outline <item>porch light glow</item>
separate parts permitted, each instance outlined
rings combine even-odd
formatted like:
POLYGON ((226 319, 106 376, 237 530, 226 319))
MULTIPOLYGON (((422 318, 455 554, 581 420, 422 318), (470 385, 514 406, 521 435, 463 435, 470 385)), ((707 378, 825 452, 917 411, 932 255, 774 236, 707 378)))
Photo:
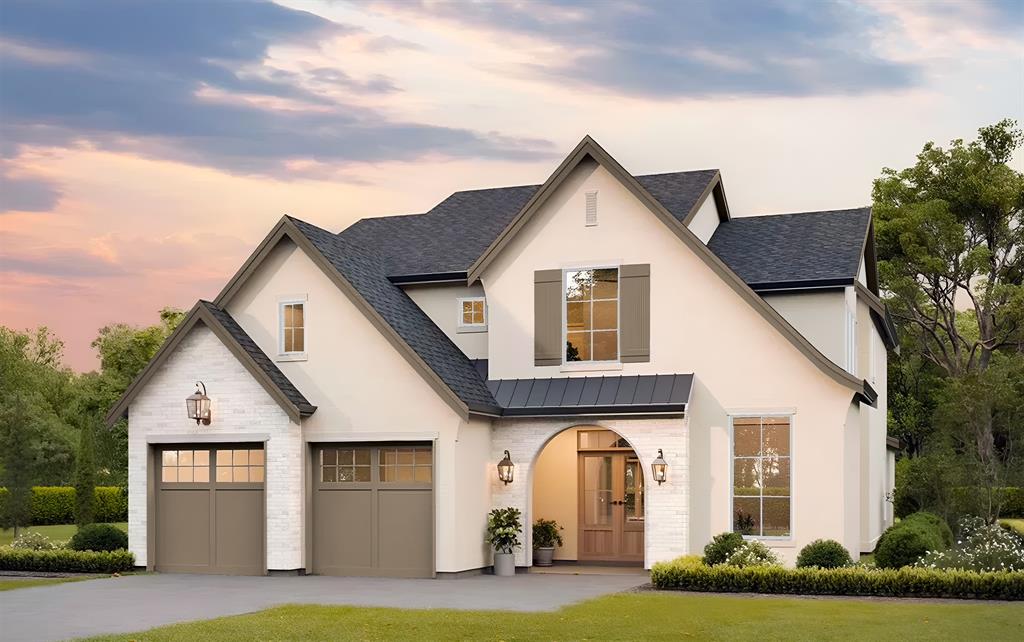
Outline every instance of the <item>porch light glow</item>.
POLYGON ((651 463, 652 469, 653 479, 660 485, 667 480, 667 463, 663 456, 662 449, 658 449, 658 457, 651 463))
POLYGON ((512 483, 514 476, 514 465, 511 460, 509 450, 504 450, 504 457, 497 465, 498 476, 499 480, 506 484, 512 483))
POLYGON ((195 419, 197 424, 209 425, 211 423, 210 400, 206 393, 206 388, 204 383, 200 381, 196 383, 197 388, 195 392, 186 398, 186 403, 189 419, 195 419), (199 390, 201 385, 202 391, 199 390))

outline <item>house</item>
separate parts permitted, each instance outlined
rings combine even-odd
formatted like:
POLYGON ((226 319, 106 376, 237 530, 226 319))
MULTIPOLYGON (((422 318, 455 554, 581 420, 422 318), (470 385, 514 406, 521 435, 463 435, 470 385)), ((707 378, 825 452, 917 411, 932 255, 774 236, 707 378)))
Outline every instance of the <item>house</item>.
POLYGON ((817 538, 837 539, 855 555, 871 549, 893 515, 885 498, 893 483, 886 438, 886 360, 895 343, 892 323, 880 299, 869 208, 733 218, 718 170, 634 176, 587 136, 543 184, 457 192, 424 214, 364 219, 338 234, 286 215, 213 301, 199 301, 109 414, 109 423, 128 417, 130 546, 139 564, 157 571, 258 574, 280 572, 429 577, 481 571, 493 563, 484 539, 487 512, 494 507, 518 506, 527 525, 516 561, 521 567, 532 563, 530 522, 555 518, 565 529, 556 560, 645 565, 701 550, 714 534, 732 529, 764 542, 792 564, 800 547, 817 538), (499 480, 495 466, 507 455, 514 465, 512 482, 499 480), (664 479, 654 480, 652 463, 666 463, 664 479))

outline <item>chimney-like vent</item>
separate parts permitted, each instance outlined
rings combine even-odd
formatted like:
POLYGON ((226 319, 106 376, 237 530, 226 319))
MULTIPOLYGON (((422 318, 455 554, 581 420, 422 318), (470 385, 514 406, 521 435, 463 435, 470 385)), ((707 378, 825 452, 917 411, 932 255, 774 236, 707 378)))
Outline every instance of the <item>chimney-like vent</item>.
POLYGON ((585 226, 595 226, 598 224, 597 211, 597 191, 591 191, 586 193, 586 211, 585 226))

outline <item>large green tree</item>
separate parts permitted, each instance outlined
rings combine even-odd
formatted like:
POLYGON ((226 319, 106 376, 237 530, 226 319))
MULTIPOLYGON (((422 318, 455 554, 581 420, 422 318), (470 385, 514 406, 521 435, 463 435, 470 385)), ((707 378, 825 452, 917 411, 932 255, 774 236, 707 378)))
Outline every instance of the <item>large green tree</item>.
MULTIPOLYGON (((1024 145, 1024 137, 1014 121, 1006 120, 980 129, 976 141, 955 140, 946 148, 926 143, 913 166, 899 171, 886 168, 874 183, 873 196, 880 279, 889 306, 900 327, 903 354, 894 361, 890 430, 899 436, 911 438, 917 451, 946 449, 963 464, 962 483, 990 488, 1020 477, 1020 459, 1014 444, 1024 438, 1018 409, 1024 406, 1024 391, 1019 384, 1024 365, 1024 175, 1008 166, 1015 152, 1024 145)), ((999 512, 992 491, 984 514, 999 512)))

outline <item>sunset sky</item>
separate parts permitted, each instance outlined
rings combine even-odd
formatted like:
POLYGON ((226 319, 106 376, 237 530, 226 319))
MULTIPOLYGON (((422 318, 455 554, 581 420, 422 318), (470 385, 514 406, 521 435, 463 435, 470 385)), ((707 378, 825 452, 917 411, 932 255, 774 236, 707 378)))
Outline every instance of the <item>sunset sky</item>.
POLYGON ((925 140, 973 139, 978 128, 1009 116, 1024 121, 1024 2, 916 2, 674 1, 450 3, 440 2, 263 2, 1 0, 0 5, 0 324, 21 329, 46 324, 66 341, 66 362, 79 371, 98 366, 89 344, 101 326, 114 322, 152 324, 161 306, 189 307, 199 298, 213 298, 282 213, 337 231, 362 217, 423 212, 457 189, 541 182, 587 132, 634 174, 720 167, 734 216, 865 205, 880 168, 909 166, 925 140))

